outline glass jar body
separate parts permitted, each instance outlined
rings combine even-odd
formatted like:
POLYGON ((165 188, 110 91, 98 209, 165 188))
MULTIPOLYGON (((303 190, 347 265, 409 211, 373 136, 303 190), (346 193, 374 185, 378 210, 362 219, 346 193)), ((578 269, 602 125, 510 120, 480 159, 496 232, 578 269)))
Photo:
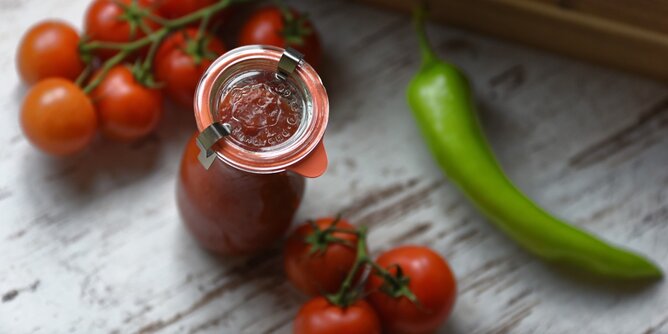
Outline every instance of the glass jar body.
POLYGON ((226 255, 233 255, 253 253, 267 248, 283 235, 290 225, 302 199, 305 187, 305 177, 291 172, 282 172, 271 174, 256 174, 235 169, 218 158, 208 170, 201 165, 197 158, 199 151, 193 136, 187 144, 181 163, 177 188, 177 203, 183 221, 194 236, 203 247, 215 253, 226 255))

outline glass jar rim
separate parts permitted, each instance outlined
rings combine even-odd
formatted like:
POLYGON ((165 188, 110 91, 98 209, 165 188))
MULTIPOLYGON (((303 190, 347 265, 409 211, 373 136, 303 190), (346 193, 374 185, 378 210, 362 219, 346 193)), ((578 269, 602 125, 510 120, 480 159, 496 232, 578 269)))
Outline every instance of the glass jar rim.
MULTIPOLYGON (((311 112, 310 117, 304 118, 307 122, 305 130, 296 137, 290 139, 289 145, 284 145, 278 149, 259 152, 246 150, 223 139, 212 147, 218 158, 231 166, 244 171, 256 173, 271 173, 282 172, 306 158, 317 146, 321 141, 328 123, 329 105, 327 94, 320 78, 314 68, 302 60, 292 73, 291 77, 300 82, 310 95, 311 103, 306 107, 305 113, 311 112)), ((279 61, 285 50, 274 46, 258 45, 238 47, 229 51, 213 62, 202 77, 196 90, 194 102, 194 112, 198 130, 203 131, 215 121, 215 102, 217 94, 216 84, 228 79, 232 74, 224 74, 227 69, 245 62, 261 60, 268 61, 277 69, 279 61)))

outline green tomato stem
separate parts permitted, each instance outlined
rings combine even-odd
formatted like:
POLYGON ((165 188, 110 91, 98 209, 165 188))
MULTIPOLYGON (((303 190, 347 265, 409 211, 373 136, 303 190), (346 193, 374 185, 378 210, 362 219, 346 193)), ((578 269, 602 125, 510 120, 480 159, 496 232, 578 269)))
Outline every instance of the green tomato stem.
POLYGON ((202 42, 201 41, 204 37, 209 21, 212 15, 210 13, 209 15, 205 15, 201 20, 196 36, 195 40, 196 40, 198 44, 202 42))
MULTIPOLYGON (((345 307, 352 304, 357 299, 362 298, 360 294, 352 293, 353 284, 353 280, 357 275, 360 270, 370 266, 372 270, 371 273, 380 277, 390 286, 390 291, 382 291, 395 298, 406 297, 412 302, 419 306, 419 302, 408 286, 410 278, 406 276, 402 276, 399 270, 397 276, 393 275, 390 271, 382 267, 370 258, 367 251, 367 227, 363 226, 355 230, 351 229, 341 229, 334 227, 330 227, 325 230, 327 233, 334 232, 354 233, 357 237, 356 254, 355 262, 345 278, 338 291, 334 294, 326 296, 330 303, 341 307, 345 307)), ((341 242, 332 240, 328 240, 332 242, 341 242)))
POLYGON ((357 247, 356 258, 353 266, 348 273, 339 290, 336 294, 328 296, 328 300, 334 304, 343 307, 350 305, 352 301, 350 297, 350 290, 352 286, 352 281, 360 269, 364 267, 366 263, 370 261, 367 251, 367 242, 366 238, 367 234, 367 227, 362 226, 357 232, 357 247))
POLYGON ((81 74, 76 78, 75 83, 77 86, 82 87, 83 84, 86 79, 90 74, 91 73, 93 68, 91 62, 88 62, 85 67, 81 74))
MULTIPOLYGON (((372 273, 382 278, 390 287, 390 291, 381 291, 387 294, 394 298, 406 297, 413 303, 419 307, 422 307, 419 301, 408 285, 410 281, 410 277, 402 276, 398 274, 396 276, 391 273, 386 269, 382 267, 373 261, 368 261, 372 268, 372 273)), ((400 268, 397 264, 398 272, 399 273, 400 268)))
POLYGON ((111 42, 95 41, 91 41, 86 43, 85 43, 80 47, 84 51, 90 51, 98 49, 102 49, 121 50, 125 49, 129 43, 119 43, 111 42))
POLYGON ((94 78, 87 86, 83 88, 84 93, 89 94, 100 84, 111 68, 112 68, 123 60, 129 53, 127 50, 122 50, 104 63, 99 73, 94 78))
POLYGON ((375 274, 381 277, 392 285, 395 286, 399 284, 399 283, 395 277, 387 270, 379 265, 374 261, 369 261, 368 263, 373 269, 375 274))
POLYGON ((145 35, 149 35, 153 33, 153 32, 152 28, 148 26, 145 21, 141 20, 139 23, 139 27, 145 35))
POLYGON ((288 21, 293 19, 293 17, 292 13, 289 8, 285 3, 284 1, 280 0, 275 0, 274 3, 281 13, 284 19, 284 20, 288 20, 288 21))
MULTIPOLYGON (((97 87, 104 78, 110 69, 120 63, 129 55, 135 51, 152 43, 151 48, 143 64, 144 70, 149 71, 151 67, 153 58, 160 42, 170 33, 200 19, 209 17, 233 3, 245 2, 250 0, 221 0, 214 4, 184 16, 171 20, 164 20, 146 11, 140 11, 141 15, 161 24, 162 28, 151 32, 147 31, 147 36, 134 41, 126 43, 121 43, 94 41, 82 44, 80 48, 83 52, 89 52, 98 49, 105 49, 118 50, 119 52, 111 58, 105 61, 99 74, 83 89, 85 93, 89 93, 97 87)), ((141 29, 149 30, 147 26, 141 29)))
POLYGON ((149 11, 146 11, 144 14, 145 18, 146 18, 162 26, 168 25, 170 20, 162 18, 162 17, 156 15, 149 11))
POLYGON ((159 31, 154 34, 154 39, 146 56, 142 65, 143 71, 149 71, 151 68, 153 60, 161 42, 167 35, 167 31, 159 31))

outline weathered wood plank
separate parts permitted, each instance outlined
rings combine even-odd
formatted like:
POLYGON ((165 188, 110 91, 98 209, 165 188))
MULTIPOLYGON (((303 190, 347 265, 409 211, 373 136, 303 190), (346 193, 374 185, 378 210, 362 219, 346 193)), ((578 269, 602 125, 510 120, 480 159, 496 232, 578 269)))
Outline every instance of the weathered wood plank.
MULTIPOLYGON (((171 109, 157 134, 133 146, 98 142, 93 153, 58 162, 35 153, 20 133, 16 114, 24 91, 14 71, 13 54, 21 32, 37 20, 54 15, 78 24, 88 1, 0 1, 0 81, 6 89, 0 92, 0 144, 0 255, 0 333, 287 333, 299 305, 305 300, 283 279, 279 247, 254 257, 217 259, 202 251, 181 226, 174 203, 174 181, 182 148, 193 129, 189 113, 171 109)), ((332 102, 331 124, 326 139, 331 165, 327 175, 308 183, 306 199, 296 220, 342 212, 354 222, 372 227, 370 245, 375 254, 396 244, 417 243, 431 246, 449 259, 459 280, 459 299, 454 313, 442 333, 660 333, 668 331, 668 291, 663 283, 642 287, 606 284, 576 277, 546 265, 527 254, 485 221, 441 174, 423 144, 404 100, 404 87, 418 65, 416 42, 407 17, 344 1, 296 1, 297 5, 311 12, 323 37, 326 59, 322 72, 332 102)), ((668 269, 668 153, 665 85, 499 41, 476 34, 433 24, 428 29, 439 52, 469 73, 479 104, 482 123, 502 165, 521 188, 550 210, 610 240, 644 252, 668 269)))

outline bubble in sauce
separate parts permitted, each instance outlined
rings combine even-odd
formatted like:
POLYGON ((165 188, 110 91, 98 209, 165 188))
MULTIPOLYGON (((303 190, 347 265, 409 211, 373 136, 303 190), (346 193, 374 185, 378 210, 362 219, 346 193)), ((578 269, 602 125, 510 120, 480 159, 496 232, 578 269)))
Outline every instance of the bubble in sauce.
POLYGON ((218 113, 220 121, 229 123, 233 129, 231 135, 232 139, 239 145, 247 149, 254 150, 271 146, 275 146, 285 142, 295 134, 302 120, 303 106, 299 91, 290 83, 277 78, 272 72, 259 72, 253 75, 243 78, 224 91, 219 106, 218 113))

